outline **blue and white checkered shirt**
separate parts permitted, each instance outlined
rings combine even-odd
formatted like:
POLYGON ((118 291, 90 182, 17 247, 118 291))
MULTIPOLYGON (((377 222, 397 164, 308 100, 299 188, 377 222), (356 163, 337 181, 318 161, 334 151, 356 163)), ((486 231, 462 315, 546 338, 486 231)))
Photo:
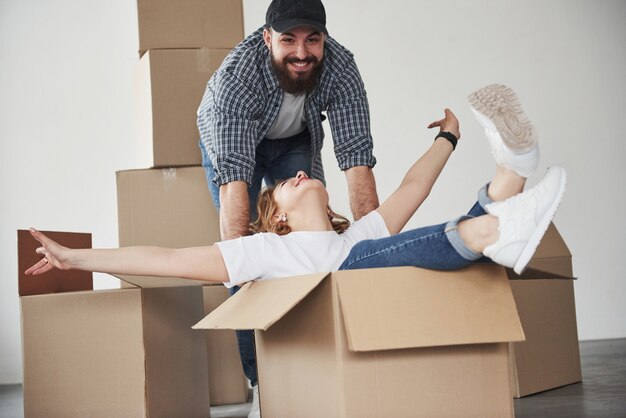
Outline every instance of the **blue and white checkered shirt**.
MULTIPOLYGON (((255 164, 255 152, 257 145, 263 140, 277 116, 284 96, 271 66, 271 58, 262 36, 262 27, 235 47, 209 81, 198 111, 198 126, 201 139, 216 170, 216 180, 219 185, 239 180, 251 182, 255 164)), ((328 37, 325 42, 325 61, 318 85, 313 93, 306 98, 304 111, 312 143, 312 177, 324 180, 321 153, 324 137, 322 111, 327 112, 334 140, 334 149, 340 170, 344 170, 356 166, 374 166, 376 161, 373 155, 373 142, 370 130, 369 108, 365 88, 352 54, 332 38, 328 37)))

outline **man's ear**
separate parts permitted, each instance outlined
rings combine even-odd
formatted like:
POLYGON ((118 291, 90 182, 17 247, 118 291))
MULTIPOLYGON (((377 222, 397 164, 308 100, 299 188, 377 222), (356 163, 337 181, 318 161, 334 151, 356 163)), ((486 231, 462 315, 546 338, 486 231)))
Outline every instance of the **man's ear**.
POLYGON ((263 38, 266 45, 269 49, 271 46, 271 36, 272 36, 271 32, 272 32, 271 28, 264 28, 263 34, 263 38))

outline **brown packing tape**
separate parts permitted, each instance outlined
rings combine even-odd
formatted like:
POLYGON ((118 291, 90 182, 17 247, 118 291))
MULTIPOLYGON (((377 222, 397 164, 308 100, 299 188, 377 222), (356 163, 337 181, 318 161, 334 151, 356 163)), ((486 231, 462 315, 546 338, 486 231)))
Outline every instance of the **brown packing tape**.
MULTIPOLYGON (((41 275, 35 276, 27 276, 24 272, 31 266, 40 260, 41 256, 34 251, 41 245, 33 238, 28 230, 18 230, 17 238, 18 256, 18 294, 22 296, 79 291, 93 289, 93 273, 75 270, 67 271, 53 269, 41 275)), ((77 233, 42 231, 46 235, 60 244, 72 248, 92 248, 91 233, 77 233)))

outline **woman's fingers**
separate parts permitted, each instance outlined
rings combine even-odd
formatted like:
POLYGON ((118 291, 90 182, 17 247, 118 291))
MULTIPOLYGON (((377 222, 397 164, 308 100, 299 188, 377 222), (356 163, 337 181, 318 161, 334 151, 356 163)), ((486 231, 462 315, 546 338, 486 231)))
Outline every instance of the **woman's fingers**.
POLYGON ((428 128, 440 127, 443 130, 447 130, 449 124, 458 124, 457 118, 454 114, 449 108, 444 108, 444 118, 430 123, 428 126, 428 128))
POLYGON ((26 275, 36 275, 44 273, 52 269, 53 268, 45 257, 36 263, 28 269, 25 272, 26 275))
POLYGON ((51 240, 46 236, 46 235, 39 231, 34 228, 31 227, 30 230, 31 236, 43 245, 44 245, 51 240))
POLYGON ((34 239, 36 239, 42 246, 37 248, 35 252, 40 255, 43 255, 44 257, 24 272, 27 275, 37 275, 45 273, 50 270, 54 268, 54 267, 50 261, 47 247, 54 246, 55 242, 49 238, 44 234, 34 228, 30 228, 30 232, 34 239))
POLYGON ((441 126, 441 124, 443 120, 438 120, 440 121, 435 121, 429 124, 428 127, 429 129, 435 127, 441 126))

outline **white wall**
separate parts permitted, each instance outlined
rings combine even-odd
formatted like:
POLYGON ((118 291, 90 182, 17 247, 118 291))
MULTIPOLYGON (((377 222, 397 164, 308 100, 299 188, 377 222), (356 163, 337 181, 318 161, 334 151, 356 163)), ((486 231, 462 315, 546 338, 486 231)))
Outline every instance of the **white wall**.
MULTIPOLYGON (((420 1, 326 0, 330 34, 354 52, 368 90, 378 164, 375 170, 381 198, 387 197, 408 167, 431 142, 434 134, 424 128, 448 106, 456 111, 462 123, 462 140, 430 198, 409 226, 417 226, 445 220, 469 208, 478 186, 488 179, 494 169, 485 141, 466 104, 465 96, 474 89, 491 82, 504 82, 517 90, 526 110, 541 133, 542 171, 550 164, 559 163, 569 170, 569 191, 555 219, 573 254, 580 339, 626 338, 625 269, 623 262, 626 201, 624 190, 626 147, 621 119, 626 112, 626 25, 626 2, 620 0, 484 1, 420 1)), ((0 383, 21 382, 19 307, 17 292, 16 229, 34 226, 45 229, 93 232, 95 247, 117 246, 115 170, 138 168, 133 157, 132 70, 137 60, 136 4, 130 1, 112 0, 105 2, 0 0, 0 194, 3 203, 0 229, 0 383)), ((348 213, 345 180, 336 167, 330 145, 324 151, 331 200, 336 211, 348 213)), ((244 0, 247 34, 262 24, 268 0, 244 0)))

